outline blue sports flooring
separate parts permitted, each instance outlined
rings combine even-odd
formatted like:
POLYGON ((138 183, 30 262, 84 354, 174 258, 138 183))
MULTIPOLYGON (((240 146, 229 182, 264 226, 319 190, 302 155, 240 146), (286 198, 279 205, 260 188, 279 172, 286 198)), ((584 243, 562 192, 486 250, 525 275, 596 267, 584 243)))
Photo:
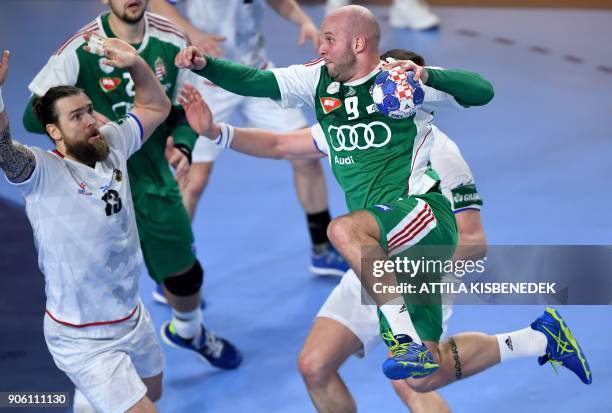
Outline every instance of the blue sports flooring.
MULTIPOLYGON (((471 166, 484 201, 483 219, 490 244, 612 244, 611 194, 612 156, 612 11, 591 11, 527 9, 435 8, 443 20, 442 30, 422 33, 391 29, 385 22, 385 8, 373 8, 383 21, 383 49, 394 47, 410 48, 424 55, 429 64, 478 71, 494 83, 497 97, 485 108, 437 113, 437 125, 456 141, 471 166)), ((162 412, 312 412, 313 408, 296 367, 296 359, 314 316, 337 280, 315 278, 307 272, 309 242, 304 217, 295 195, 288 162, 255 159, 227 151, 219 158, 194 222, 199 256, 206 269, 205 295, 209 305, 204 314, 206 325, 238 344, 244 355, 244 364, 234 372, 217 371, 180 350, 166 348, 165 393, 158 405, 162 412)), ((539 367, 534 359, 515 360, 440 390, 455 412, 612 412, 610 358, 612 308, 584 306, 559 308, 588 355, 595 382, 587 387, 564 368, 556 376, 549 366, 539 367)), ((69 383, 53 365, 42 338, 43 295, 41 277, 36 269, 30 229, 24 219, 19 194, 1 179, 0 196, 9 201, 0 203, 1 243, 0 264, 0 391, 71 389, 69 383)), ((2 92, 12 121, 13 136, 28 144, 49 146, 45 138, 24 133, 20 120, 28 95, 26 86, 61 41, 105 7, 96 1, 58 0, 3 0, 0 4, 0 48, 12 49, 10 77, 2 92)), ((405 411, 379 369, 386 350, 381 346, 365 360, 351 358, 341 371, 362 412, 405 411)), ((465 331, 503 332, 526 327, 542 311, 542 307, 457 306, 450 322, 450 333, 465 331)), ((297 47, 297 30, 268 9, 264 25, 270 58, 279 66, 310 60, 314 55, 310 47, 297 47)), ((171 315, 167 309, 151 303, 152 282, 143 274, 141 294, 158 327, 171 315)), ((327 169, 331 210, 335 216, 344 212, 343 197, 327 169)), ((318 23, 324 10, 320 5, 305 7, 318 23)))

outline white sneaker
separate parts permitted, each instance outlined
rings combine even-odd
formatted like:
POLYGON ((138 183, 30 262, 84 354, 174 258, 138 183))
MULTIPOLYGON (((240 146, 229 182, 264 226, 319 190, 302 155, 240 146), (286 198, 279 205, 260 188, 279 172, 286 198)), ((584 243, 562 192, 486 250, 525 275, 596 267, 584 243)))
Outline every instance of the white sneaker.
POLYGON ((414 30, 425 30, 433 28, 440 24, 440 20, 437 15, 435 15, 428 4, 423 0, 395 0, 390 8, 390 25, 395 28, 406 28, 414 30))
POLYGON ((348 0, 327 0, 325 6, 325 15, 326 15, 330 12, 338 8, 351 4, 352 3, 348 0))

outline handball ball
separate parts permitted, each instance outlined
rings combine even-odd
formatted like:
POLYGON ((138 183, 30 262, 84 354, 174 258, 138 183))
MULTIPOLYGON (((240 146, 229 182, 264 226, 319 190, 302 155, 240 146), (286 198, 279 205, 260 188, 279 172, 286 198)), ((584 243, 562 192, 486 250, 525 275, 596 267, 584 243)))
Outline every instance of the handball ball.
POLYGON ((379 112, 392 118, 399 119, 407 118, 412 116, 416 113, 416 109, 421 105, 424 99, 424 91, 420 80, 413 80, 414 72, 410 71, 403 73, 399 73, 398 68, 393 69, 379 73, 370 89, 370 93, 379 112))

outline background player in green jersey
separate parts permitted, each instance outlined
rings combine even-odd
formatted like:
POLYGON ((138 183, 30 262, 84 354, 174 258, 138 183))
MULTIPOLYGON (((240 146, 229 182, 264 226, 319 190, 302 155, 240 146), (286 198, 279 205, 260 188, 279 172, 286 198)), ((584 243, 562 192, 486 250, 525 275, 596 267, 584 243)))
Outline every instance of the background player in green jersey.
MULTIPOLYGON (((202 326, 202 312, 200 306, 200 292, 203 279, 203 270, 192 249, 193 237, 190 220, 182 201, 178 186, 165 158, 168 136, 173 136, 175 146, 188 157, 198 135, 185 122, 183 111, 174 98, 179 87, 193 75, 189 71, 177 69, 173 63, 175 56, 187 43, 181 31, 165 18, 146 12, 147 1, 109 0, 109 12, 102 14, 68 39, 49 60, 29 86, 32 93, 41 97, 52 85, 71 85, 83 88, 93 103, 95 110, 111 120, 119 119, 133 106, 133 82, 128 72, 105 65, 100 57, 83 51, 82 32, 94 32, 107 37, 117 37, 133 45, 153 70, 174 105, 170 115, 145 144, 129 159, 128 168, 141 246, 149 273, 157 283, 163 283, 168 301, 172 307, 173 319, 162 327, 162 337, 166 343, 195 351, 216 367, 227 369, 236 368, 241 363, 241 355, 233 345, 202 326)), ((32 117, 32 108, 29 104, 23 117, 26 130, 43 133, 39 123, 32 117)))
MULTIPOLYGON (((539 356, 542 364, 549 360, 560 362, 573 371, 586 383, 590 383, 591 374, 583 354, 558 313, 550 308, 529 327, 512 333, 494 336, 478 333, 464 333, 439 343, 441 331, 441 306, 435 302, 418 306, 393 291, 374 295, 376 282, 394 286, 397 276, 394 271, 388 271, 378 278, 363 276, 368 270, 360 264, 364 246, 370 249, 369 258, 385 260, 391 255, 412 253, 417 245, 448 245, 446 256, 452 255, 457 235, 456 223, 448 202, 436 189, 437 184, 426 174, 431 144, 427 139, 433 117, 429 111, 419 111, 410 118, 399 120, 387 118, 376 111, 367 89, 381 69, 379 54, 380 30, 375 18, 365 7, 347 6, 326 15, 321 28, 320 61, 273 70, 255 70, 228 62, 203 56, 196 48, 188 47, 176 57, 177 66, 191 69, 231 92, 271 98, 286 106, 308 105, 314 108, 330 158, 334 174, 345 192, 350 214, 334 219, 328 230, 331 240, 348 261, 369 294, 379 307, 383 336, 393 354, 383 365, 384 374, 391 379, 406 379, 416 391, 430 391, 463 377, 477 373, 506 359, 518 356, 539 356)), ((462 71, 424 68, 409 61, 400 61, 383 67, 399 66, 405 71, 409 69, 424 82, 425 100, 423 106, 429 110, 444 106, 468 107, 486 104, 493 98, 492 85, 477 74, 462 71)), ((315 156, 317 149, 312 143, 308 146, 269 139, 257 146, 242 134, 238 144, 231 126, 220 124, 205 132, 223 146, 253 145, 253 153, 262 156, 261 147, 266 148, 272 156, 315 156)), ((192 101, 201 108, 187 114, 196 131, 204 132, 203 125, 197 125, 197 112, 204 113, 193 94, 185 93, 185 106, 192 101)))

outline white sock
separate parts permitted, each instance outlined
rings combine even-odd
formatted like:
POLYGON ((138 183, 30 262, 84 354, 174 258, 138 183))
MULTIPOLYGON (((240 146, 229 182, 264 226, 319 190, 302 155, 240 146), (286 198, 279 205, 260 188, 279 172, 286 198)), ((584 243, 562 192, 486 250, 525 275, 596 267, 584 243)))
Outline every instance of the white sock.
POLYGON ((419 344, 423 344, 416 331, 409 314, 405 306, 404 299, 400 296, 379 307, 382 313, 383 313, 389 324, 394 335, 405 334, 411 337, 413 341, 419 344))
POLYGON ((173 316, 172 321, 176 332, 182 339, 198 339, 201 333, 202 313, 200 306, 195 309, 187 312, 180 312, 174 309, 172 310, 173 316))
POLYGON ((542 333, 529 327, 517 331, 496 335, 500 352, 501 362, 520 357, 537 356, 541 356, 546 353, 547 341, 546 336, 542 333))
POLYGON ((75 388, 73 403, 73 413, 96 413, 95 409, 78 389, 75 388))

